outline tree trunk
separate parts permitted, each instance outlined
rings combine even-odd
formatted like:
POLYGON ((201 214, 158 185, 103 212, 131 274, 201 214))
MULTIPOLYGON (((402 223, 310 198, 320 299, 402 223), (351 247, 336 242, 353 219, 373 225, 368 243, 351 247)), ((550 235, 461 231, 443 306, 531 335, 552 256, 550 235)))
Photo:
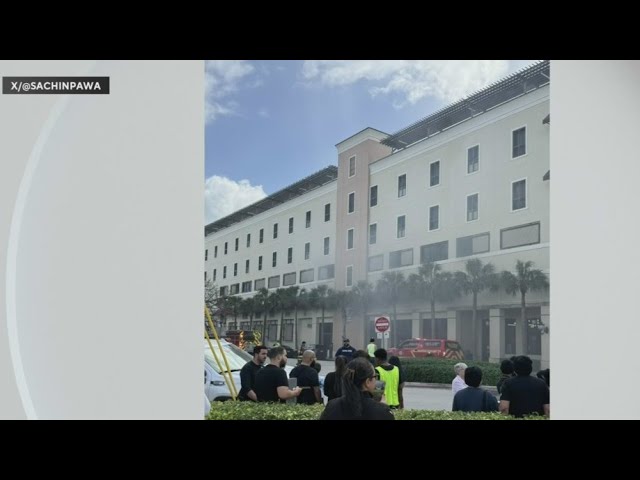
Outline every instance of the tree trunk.
POLYGON ((262 334, 261 343, 264 345, 266 345, 266 332, 267 314, 266 309, 265 309, 263 325, 262 330, 262 334))
POLYGON ((324 325, 325 309, 324 304, 322 304, 321 309, 321 326, 319 334, 319 340, 320 344, 324 346, 325 350, 325 358, 322 359, 324 360, 326 359, 326 355, 327 347, 329 347, 324 344, 324 325))
POLYGON ((521 317, 522 333, 521 337, 522 345, 521 349, 522 351, 521 355, 528 355, 528 323, 526 317, 525 292, 521 292, 521 317))
POLYGON ((430 330, 429 334, 430 334, 429 338, 434 339, 435 337, 435 320, 436 322, 435 313, 435 299, 432 297, 430 301, 431 309, 431 323, 430 330))
POLYGON ((284 314, 284 310, 285 309, 281 310, 281 319, 280 324, 279 339, 279 343, 282 344, 283 338, 284 314))
POLYGON ((298 334, 297 330, 298 318, 298 314, 297 303, 294 308, 294 348, 297 349, 299 345, 298 342, 298 334))
POLYGON ((472 320, 474 331, 474 360, 478 361, 482 360, 482 338, 483 330, 482 325, 478 325, 477 310, 477 292, 473 292, 473 309, 472 320))

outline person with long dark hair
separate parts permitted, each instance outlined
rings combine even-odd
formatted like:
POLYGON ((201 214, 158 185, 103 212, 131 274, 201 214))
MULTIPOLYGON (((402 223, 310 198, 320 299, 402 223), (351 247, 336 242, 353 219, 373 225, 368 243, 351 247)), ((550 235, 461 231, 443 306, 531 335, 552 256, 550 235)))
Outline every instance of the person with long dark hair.
POLYGON ((341 355, 335 358, 335 371, 327 374, 324 381, 324 395, 327 396, 329 401, 339 397, 342 395, 342 380, 346 370, 347 358, 341 355))
POLYGON ((387 405, 375 401, 372 396, 376 383, 376 374, 374 368, 368 360, 358 357, 347 364, 343 380, 343 386, 342 396, 330 401, 320 417, 321 420, 394 420, 394 416, 387 405))

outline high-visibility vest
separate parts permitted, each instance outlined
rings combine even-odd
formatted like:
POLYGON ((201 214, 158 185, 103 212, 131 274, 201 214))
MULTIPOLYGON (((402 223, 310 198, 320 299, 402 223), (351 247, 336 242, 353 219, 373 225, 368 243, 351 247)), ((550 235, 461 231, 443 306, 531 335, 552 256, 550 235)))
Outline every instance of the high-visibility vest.
POLYGON ((393 370, 386 370, 380 366, 375 368, 380 375, 380 380, 386 383, 384 393, 387 405, 392 406, 400 406, 398 391, 399 387, 399 370, 397 366, 393 366, 393 370))

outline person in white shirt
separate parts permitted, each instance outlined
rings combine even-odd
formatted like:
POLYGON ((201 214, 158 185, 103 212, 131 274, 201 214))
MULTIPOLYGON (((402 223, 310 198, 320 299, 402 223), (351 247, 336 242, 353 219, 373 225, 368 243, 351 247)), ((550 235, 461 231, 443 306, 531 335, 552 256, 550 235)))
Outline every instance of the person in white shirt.
POLYGON ((464 373, 467 366, 465 363, 457 363, 454 367, 454 369, 456 376, 452 382, 452 392, 454 396, 459 391, 467 387, 466 383, 464 381, 464 373))

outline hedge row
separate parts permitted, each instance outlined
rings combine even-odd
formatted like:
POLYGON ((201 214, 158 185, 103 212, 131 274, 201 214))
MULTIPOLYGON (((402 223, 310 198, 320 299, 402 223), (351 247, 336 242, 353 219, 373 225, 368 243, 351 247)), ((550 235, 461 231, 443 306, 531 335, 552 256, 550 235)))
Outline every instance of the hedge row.
MULTIPOLYGON (((225 402, 213 402, 211 411, 208 420, 315 420, 319 418, 323 410, 323 405, 317 404, 312 406, 304 405, 294 405, 229 401, 225 402)), ((502 415, 496 412, 486 413, 473 413, 442 411, 418 410, 393 410, 396 420, 511 420, 515 417, 502 415)), ((533 416, 525 419, 544 419, 544 417, 533 416)))
MULTIPOLYGON (((459 360, 437 359, 422 358, 418 359, 406 358, 402 358, 401 363, 406 375, 406 381, 411 382, 434 383, 450 384, 455 377, 454 365, 460 362, 459 360)), ((499 365, 494 363, 475 361, 463 361, 469 366, 476 366, 482 369, 483 375, 482 384, 486 386, 495 386, 501 374, 499 365)))

